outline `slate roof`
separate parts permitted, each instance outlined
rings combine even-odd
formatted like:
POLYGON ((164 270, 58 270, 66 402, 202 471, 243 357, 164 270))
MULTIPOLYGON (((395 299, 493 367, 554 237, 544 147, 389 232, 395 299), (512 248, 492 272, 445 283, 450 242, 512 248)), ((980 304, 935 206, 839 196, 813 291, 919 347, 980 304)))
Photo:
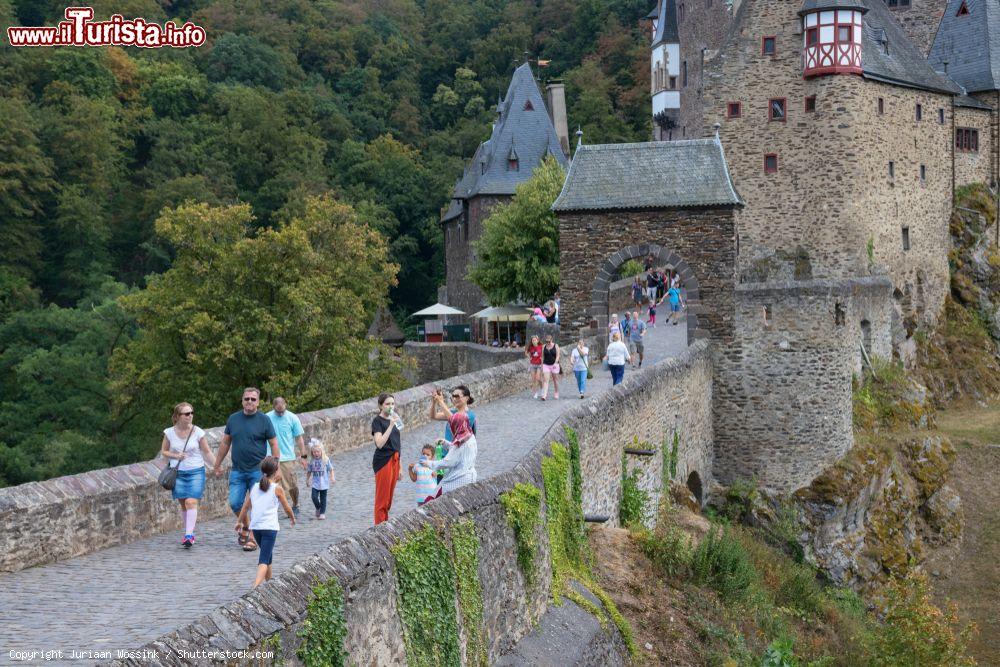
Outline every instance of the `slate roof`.
POLYGON ((654 47, 664 43, 679 43, 679 37, 676 4, 676 0, 659 0, 657 11, 656 27, 651 46, 654 47))
MULTIPOLYGON (((461 215, 463 211, 463 207, 461 199, 457 199, 453 198, 450 203, 447 209, 441 218, 441 222, 445 222, 453 219, 461 215)), ((456 182, 456 183, 456 188, 461 181, 456 182)))
POLYGON ((567 162, 554 127, 546 110, 545 102, 528 62, 515 69, 505 97, 498 104, 499 115, 488 140, 480 144, 455 186, 452 203, 444 215, 455 217, 456 199, 460 209, 460 201, 479 195, 513 195, 517 185, 529 179, 533 171, 546 155, 551 154, 565 167, 567 162), (514 154, 518 159, 518 170, 508 170, 508 158, 514 154), (529 101, 531 109, 525 108, 529 101))
POLYGON ((980 109, 990 111, 992 111, 992 107, 984 103, 979 100, 968 95, 961 95, 955 97, 954 101, 956 106, 960 107, 980 109))
POLYGON ((900 25, 893 16, 883 0, 860 0, 870 10, 865 14, 862 50, 862 69, 865 77, 890 83, 951 94, 961 94, 961 88, 948 77, 937 72, 908 38, 900 25), (881 39, 883 35, 889 48, 886 54, 881 39))
POLYGON ((561 193, 551 208, 555 211, 670 208, 743 205, 733 186, 721 144, 717 137, 708 139, 622 144, 584 145, 577 149, 561 193))
POLYGON ((951 0, 947 5, 928 58, 929 62, 939 71, 946 71, 943 63, 947 62, 947 75, 970 92, 1000 89, 1000 4, 995 0, 965 0, 969 15, 956 16, 963 0, 951 0))
POLYGON ((805 0, 802 7, 799 12, 800 15, 818 10, 841 9, 857 9, 863 11, 867 11, 868 7, 859 0, 805 0))

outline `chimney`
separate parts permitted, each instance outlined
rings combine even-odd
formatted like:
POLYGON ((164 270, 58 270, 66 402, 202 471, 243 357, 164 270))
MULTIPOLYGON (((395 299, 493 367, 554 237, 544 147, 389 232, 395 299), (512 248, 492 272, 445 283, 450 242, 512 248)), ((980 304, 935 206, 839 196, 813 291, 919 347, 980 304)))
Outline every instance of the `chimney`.
POLYGON ((561 146, 564 155, 568 157, 570 148, 569 141, 564 84, 559 80, 553 80, 546 87, 547 108, 561 146))

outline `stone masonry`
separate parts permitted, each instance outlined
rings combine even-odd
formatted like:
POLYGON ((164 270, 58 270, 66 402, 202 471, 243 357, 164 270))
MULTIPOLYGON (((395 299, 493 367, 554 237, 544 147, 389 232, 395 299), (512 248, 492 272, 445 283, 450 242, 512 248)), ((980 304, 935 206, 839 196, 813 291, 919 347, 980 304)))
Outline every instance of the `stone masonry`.
POLYGON ((498 366, 524 358, 524 348, 514 349, 489 347, 469 342, 426 343, 407 341, 403 347, 405 355, 414 361, 416 367, 408 373, 408 379, 414 384, 422 384, 498 366))
POLYGON ((890 7, 895 18, 901 25, 909 38, 925 57, 930 50, 947 4, 947 0, 910 0, 906 4, 900 3, 890 7))
POLYGON ((992 183, 994 179, 991 167, 991 156, 992 111, 965 107, 955 107, 955 113, 954 124, 956 129, 963 128, 978 130, 979 149, 975 151, 958 150, 957 145, 954 150, 955 170, 955 186, 961 186, 976 183, 992 183))
POLYGON ((442 224, 445 239, 446 281, 449 304, 469 314, 473 313, 483 308, 484 296, 481 290, 466 278, 468 272, 475 260, 473 244, 482 237, 483 223, 494 207, 508 202, 513 198, 506 196, 477 196, 468 200, 463 215, 442 224))

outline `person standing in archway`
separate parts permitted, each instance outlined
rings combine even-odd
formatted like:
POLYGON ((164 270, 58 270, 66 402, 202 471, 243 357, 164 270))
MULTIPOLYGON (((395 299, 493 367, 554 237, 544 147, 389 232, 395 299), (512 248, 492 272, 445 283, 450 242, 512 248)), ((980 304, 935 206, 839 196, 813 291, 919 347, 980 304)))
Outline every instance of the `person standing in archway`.
POLYGON ((652 267, 646 271, 646 277, 647 297, 650 302, 654 302, 656 299, 656 293, 658 281, 657 272, 652 267))
POLYGON ((383 393, 378 396, 379 413, 373 419, 371 428, 375 449, 372 466, 375 476, 375 492, 374 523, 377 525, 387 520, 392 503, 395 488, 400 476, 400 464, 401 442, 399 427, 402 421, 395 412, 395 400, 391 394, 383 393))
POLYGON ((618 315, 615 313, 611 315, 611 319, 608 326, 608 339, 609 343, 613 341, 615 334, 622 335, 622 329, 621 324, 618 319, 618 315))

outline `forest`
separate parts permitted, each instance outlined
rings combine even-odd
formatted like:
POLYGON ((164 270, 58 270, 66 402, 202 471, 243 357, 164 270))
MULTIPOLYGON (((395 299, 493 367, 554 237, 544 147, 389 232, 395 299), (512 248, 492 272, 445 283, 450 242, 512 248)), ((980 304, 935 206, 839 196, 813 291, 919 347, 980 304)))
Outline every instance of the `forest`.
MULTIPOLYGON (((376 308, 386 304, 405 326, 408 314, 434 301, 445 272, 438 218, 464 163, 488 136, 494 108, 515 66, 529 57, 540 80, 565 80, 570 125, 582 127, 587 142, 646 140, 648 136, 648 50, 642 22, 651 0, 96 0, 95 21, 117 14, 158 23, 191 21, 208 31, 205 45, 187 49, 96 47, 13 48, 0 36, 0 400, 0 487, 146 459, 154 455, 174 402, 194 402, 200 426, 219 425, 235 407, 242 385, 259 384, 266 400, 282 393, 301 412, 362 398, 405 382, 391 355, 374 354, 364 334, 376 308)), ((50 26, 62 19, 66 5, 49 0, 0 0, 0 25, 50 26)))

